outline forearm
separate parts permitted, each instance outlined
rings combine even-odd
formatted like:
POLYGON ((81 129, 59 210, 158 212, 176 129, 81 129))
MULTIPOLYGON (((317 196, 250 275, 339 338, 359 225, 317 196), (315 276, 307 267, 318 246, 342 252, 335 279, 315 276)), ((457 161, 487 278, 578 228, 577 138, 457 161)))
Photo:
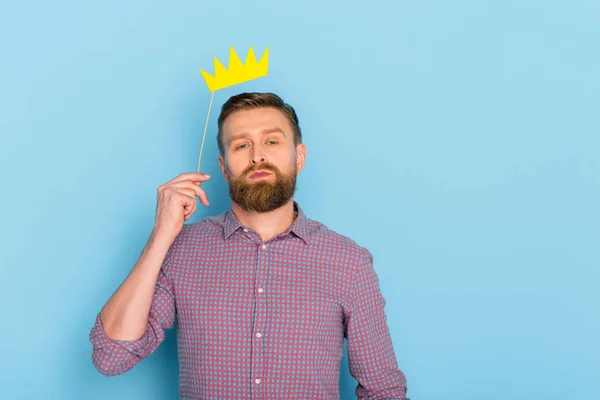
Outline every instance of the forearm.
POLYGON ((159 235, 153 232, 139 259, 126 279, 103 307, 100 316, 106 335, 113 340, 138 340, 144 333, 148 324, 148 319, 157 280, 163 262, 172 243, 172 239, 159 235))

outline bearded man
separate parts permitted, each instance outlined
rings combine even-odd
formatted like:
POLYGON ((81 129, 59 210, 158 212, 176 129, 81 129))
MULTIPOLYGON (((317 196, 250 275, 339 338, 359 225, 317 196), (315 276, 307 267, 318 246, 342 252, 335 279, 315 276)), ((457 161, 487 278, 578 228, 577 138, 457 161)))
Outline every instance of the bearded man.
POLYGON ((231 209, 219 215, 208 217, 199 222, 185 224, 197 207, 196 196, 205 207, 210 204, 201 184, 211 178, 203 173, 185 173, 158 187, 155 227, 139 259, 126 279, 98 314, 90 335, 93 347, 92 360, 97 369, 105 375, 123 374, 151 354, 165 338, 165 330, 173 327, 176 319, 180 377, 180 398, 188 399, 339 399, 340 364, 346 339, 350 373, 357 381, 356 394, 358 398, 381 399, 406 399, 406 379, 398 366, 386 320, 385 305, 370 252, 350 239, 307 217, 294 199, 296 179, 305 165, 306 149, 295 110, 274 93, 243 93, 232 97, 223 105, 218 122, 219 164, 231 196, 231 209))

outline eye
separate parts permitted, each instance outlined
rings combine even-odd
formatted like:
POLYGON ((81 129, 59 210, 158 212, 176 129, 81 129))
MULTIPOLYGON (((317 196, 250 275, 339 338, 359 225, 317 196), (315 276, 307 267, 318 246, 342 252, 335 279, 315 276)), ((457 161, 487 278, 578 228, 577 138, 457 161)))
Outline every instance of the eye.
POLYGON ((278 142, 274 140, 270 140, 266 142, 269 144, 273 144, 274 145, 278 143, 278 142))
POLYGON ((248 146, 248 144, 246 143, 244 144, 239 145, 235 148, 238 149, 242 149, 247 148, 243 146, 248 146))

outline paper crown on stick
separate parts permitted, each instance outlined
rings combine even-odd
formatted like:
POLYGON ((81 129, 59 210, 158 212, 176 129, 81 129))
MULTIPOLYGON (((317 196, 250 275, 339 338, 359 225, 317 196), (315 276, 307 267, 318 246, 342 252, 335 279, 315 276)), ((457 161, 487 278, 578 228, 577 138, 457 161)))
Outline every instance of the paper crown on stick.
POLYGON ((218 90, 268 75, 268 62, 269 48, 266 49, 259 62, 257 62, 252 46, 250 46, 244 65, 231 45, 228 68, 226 69, 218 59, 214 56, 214 66, 215 72, 214 76, 201 69, 200 71, 208 87, 209 91, 214 92, 218 90))
POLYGON ((200 68, 200 71, 210 92, 212 93, 209 105, 198 161, 198 172, 200 172, 200 165, 203 148, 215 91, 268 75, 268 62, 269 48, 267 47, 259 62, 257 62, 252 46, 250 46, 244 65, 231 45, 230 47, 230 56, 227 70, 223 65, 215 56, 214 61, 215 72, 213 76, 200 68))

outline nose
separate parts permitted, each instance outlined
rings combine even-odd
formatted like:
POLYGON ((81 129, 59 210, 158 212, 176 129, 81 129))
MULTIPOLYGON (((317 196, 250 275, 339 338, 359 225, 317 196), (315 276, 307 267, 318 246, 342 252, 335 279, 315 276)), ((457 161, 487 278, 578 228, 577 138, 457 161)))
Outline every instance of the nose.
POLYGON ((261 149, 259 149, 256 147, 254 147, 253 150, 251 157, 251 160, 252 164, 256 164, 261 162, 265 162, 265 158, 261 151, 261 149))

